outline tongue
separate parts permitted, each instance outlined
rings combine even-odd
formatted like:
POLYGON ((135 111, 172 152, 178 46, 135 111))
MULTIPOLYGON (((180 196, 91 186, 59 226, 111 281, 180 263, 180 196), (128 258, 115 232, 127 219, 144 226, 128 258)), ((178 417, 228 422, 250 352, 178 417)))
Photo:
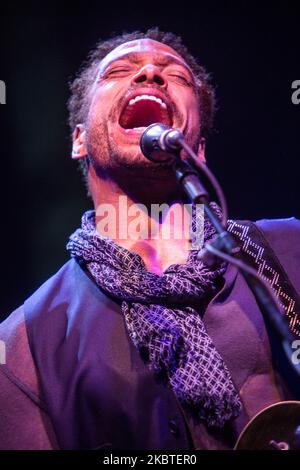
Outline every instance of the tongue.
POLYGON ((123 128, 128 129, 146 127, 155 122, 160 122, 165 124, 170 125, 170 119, 167 111, 162 108, 159 104, 153 101, 147 100, 141 100, 131 106, 128 106, 122 114, 120 120, 120 124, 123 128))

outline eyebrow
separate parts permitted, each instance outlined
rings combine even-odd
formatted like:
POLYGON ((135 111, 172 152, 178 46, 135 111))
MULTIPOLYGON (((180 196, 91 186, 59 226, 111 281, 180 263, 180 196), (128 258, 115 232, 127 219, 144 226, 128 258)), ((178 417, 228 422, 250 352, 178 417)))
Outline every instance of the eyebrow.
MULTIPOLYGON (((193 73, 192 72, 190 68, 186 63, 181 63, 180 59, 176 59, 176 57, 166 56, 162 56, 158 54, 154 56, 154 60, 158 65, 165 66, 169 65, 174 64, 181 66, 186 69, 189 73, 193 73)), ((140 63, 143 59, 139 53, 134 52, 130 52, 122 56, 113 60, 109 63, 108 64, 106 68, 110 66, 112 64, 116 62, 124 60, 128 60, 133 63, 136 64, 140 63)))

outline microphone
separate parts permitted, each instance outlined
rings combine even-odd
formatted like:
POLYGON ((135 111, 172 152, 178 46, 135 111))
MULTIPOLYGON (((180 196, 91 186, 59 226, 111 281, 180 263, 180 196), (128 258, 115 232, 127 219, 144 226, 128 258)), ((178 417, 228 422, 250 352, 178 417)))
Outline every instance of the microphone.
POLYGON ((140 140, 140 146, 143 153, 148 159, 157 163, 167 162, 175 159, 182 147, 181 142, 183 136, 180 131, 164 124, 158 123, 154 123, 147 127, 143 133, 140 140))

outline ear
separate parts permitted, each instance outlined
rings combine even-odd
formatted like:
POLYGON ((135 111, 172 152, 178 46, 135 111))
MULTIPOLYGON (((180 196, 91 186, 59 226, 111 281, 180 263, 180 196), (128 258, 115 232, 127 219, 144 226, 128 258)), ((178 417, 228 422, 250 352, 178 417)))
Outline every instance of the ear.
POLYGON ((84 127, 82 124, 78 124, 75 129, 73 133, 72 157, 72 159, 76 160, 87 156, 86 143, 85 141, 86 137, 86 130, 85 132, 84 127))
POLYGON ((205 163, 206 161, 205 155, 205 151, 206 143, 205 138, 201 138, 199 143, 197 155, 199 159, 200 160, 205 163))

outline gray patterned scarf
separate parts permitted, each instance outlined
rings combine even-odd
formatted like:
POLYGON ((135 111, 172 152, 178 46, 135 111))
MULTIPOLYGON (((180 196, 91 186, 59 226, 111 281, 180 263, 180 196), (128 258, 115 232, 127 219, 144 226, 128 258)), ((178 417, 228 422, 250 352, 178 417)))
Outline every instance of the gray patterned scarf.
MULTIPOLYGON (((165 376, 168 380, 175 394, 182 404, 189 406, 203 418, 209 426, 223 427, 226 421, 237 416, 241 408, 241 403, 232 381, 229 371, 207 333, 199 311, 204 311, 205 307, 216 291, 218 283, 227 267, 223 264, 213 269, 209 269, 197 258, 197 250, 191 250, 186 265, 172 265, 161 275, 148 272, 140 256, 118 245, 108 238, 100 235, 95 230, 95 211, 87 211, 82 218, 82 226, 71 235, 67 248, 71 256, 83 262, 98 286, 112 296, 122 301, 122 310, 130 338, 152 370, 165 376)), ((204 220, 204 241, 208 240, 216 234, 209 220, 204 220)))

